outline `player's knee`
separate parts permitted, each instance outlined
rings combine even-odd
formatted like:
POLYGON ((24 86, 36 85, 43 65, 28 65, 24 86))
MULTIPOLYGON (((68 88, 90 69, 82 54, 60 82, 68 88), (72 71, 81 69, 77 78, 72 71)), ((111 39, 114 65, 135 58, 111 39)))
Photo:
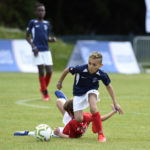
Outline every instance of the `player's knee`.
POLYGON ((62 109, 65 102, 63 99, 57 99, 56 102, 56 106, 60 109, 61 107, 62 109))
POLYGON ((50 70, 46 72, 47 75, 51 75, 52 73, 52 71, 50 70))
POLYGON ((83 116, 76 116, 75 119, 77 122, 82 122, 83 120, 83 116))
POLYGON ((57 99, 56 102, 56 106, 59 108, 62 104, 61 100, 59 99, 57 99))
POLYGON ((90 107, 90 111, 93 115, 94 114, 98 111, 97 108, 93 107, 91 109, 90 107))
POLYGON ((40 76, 44 76, 44 69, 43 65, 39 65, 38 68, 39 74, 40 76))
POLYGON ((53 70, 51 66, 46 66, 46 73, 47 75, 51 75, 53 70))

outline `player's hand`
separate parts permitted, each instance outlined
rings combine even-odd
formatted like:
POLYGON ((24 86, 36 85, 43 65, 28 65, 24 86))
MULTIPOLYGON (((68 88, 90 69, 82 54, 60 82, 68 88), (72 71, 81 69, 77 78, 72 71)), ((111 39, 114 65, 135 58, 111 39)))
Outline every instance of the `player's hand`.
POLYGON ((57 88, 57 89, 61 90, 62 86, 62 83, 59 81, 56 86, 57 88))
POLYGON ((56 42, 56 38, 54 37, 49 37, 49 42, 56 42))
POLYGON ((38 55, 38 49, 34 49, 33 52, 35 57, 39 56, 38 55))
POLYGON ((61 134, 60 133, 60 130, 57 126, 54 130, 54 134, 57 135, 61 134))
POLYGON ((115 108, 119 113, 119 114, 123 114, 124 113, 122 109, 118 103, 117 105, 116 103, 115 108))
POLYGON ((117 111, 114 106, 115 105, 111 104, 112 109, 116 114, 117 111))

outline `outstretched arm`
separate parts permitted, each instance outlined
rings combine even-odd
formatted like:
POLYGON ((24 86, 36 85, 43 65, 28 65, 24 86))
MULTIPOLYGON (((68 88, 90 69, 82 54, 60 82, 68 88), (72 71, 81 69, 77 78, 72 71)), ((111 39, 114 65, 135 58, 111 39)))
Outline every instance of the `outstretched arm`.
POLYGON ((59 128, 58 127, 54 129, 54 134, 60 137, 65 138, 69 138, 69 135, 68 135, 61 133, 59 128))
POLYGON ((117 105, 117 102, 113 89, 111 85, 109 84, 110 85, 106 86, 107 89, 109 94, 111 97, 113 101, 114 106, 117 111, 119 111, 119 114, 123 114, 123 111, 119 105, 118 103, 117 105))
POLYGON ((112 105, 112 109, 113 111, 101 117, 101 120, 104 121, 106 120, 115 114, 117 111, 114 107, 113 103, 112 105))
POLYGON ((51 42, 56 42, 56 38, 54 37, 50 37, 49 35, 48 41, 51 42))
POLYGON ((64 79, 68 73, 69 72, 69 68, 66 68, 62 74, 57 84, 57 88, 60 90, 62 87, 62 83, 64 79))

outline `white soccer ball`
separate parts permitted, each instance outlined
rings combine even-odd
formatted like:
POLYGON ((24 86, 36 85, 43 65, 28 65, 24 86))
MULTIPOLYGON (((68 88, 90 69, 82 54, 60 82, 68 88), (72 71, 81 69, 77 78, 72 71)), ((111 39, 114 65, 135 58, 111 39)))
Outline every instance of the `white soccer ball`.
POLYGON ((50 140, 50 139, 52 135, 52 130, 50 126, 46 124, 41 124, 37 126, 36 125, 35 132, 35 138, 39 141, 46 141, 50 140))

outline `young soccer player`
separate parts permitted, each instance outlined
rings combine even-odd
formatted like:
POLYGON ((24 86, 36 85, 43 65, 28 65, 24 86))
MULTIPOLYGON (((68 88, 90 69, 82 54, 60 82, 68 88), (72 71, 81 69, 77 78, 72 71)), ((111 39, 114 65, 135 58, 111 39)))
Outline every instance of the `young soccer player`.
MULTIPOLYGON (((66 98, 64 94, 60 91, 58 89, 55 93, 58 99, 57 98, 56 104, 58 108, 63 116, 63 122, 65 126, 66 127, 57 127, 53 130, 52 137, 72 138, 78 138, 84 135, 89 125, 93 118, 91 113, 85 112, 83 114, 83 121, 79 123, 74 119, 73 104, 73 100, 66 100, 66 98)), ((18 131, 13 134, 16 136, 35 136, 35 131, 18 131)), ((101 119, 103 121, 109 118, 117 112, 112 104, 112 111, 109 113, 103 116, 101 119)))
POLYGON ((75 73, 75 78, 74 82, 73 91, 74 98, 73 99, 73 105, 74 117, 77 122, 82 122, 84 118, 83 115, 83 110, 89 106, 90 106, 90 110, 92 114, 93 119, 92 122, 92 129, 94 133, 98 133, 98 141, 101 142, 105 142, 106 138, 103 133, 101 118, 100 114, 97 108, 97 104, 99 92, 98 93, 99 84, 99 80, 103 80, 102 81, 106 87, 112 99, 115 109, 119 111, 120 115, 121 113, 122 115, 123 111, 117 103, 117 101, 112 87, 110 83, 111 82, 109 76, 105 72, 100 69, 102 66, 102 55, 98 52, 93 52, 90 56, 88 60, 88 64, 72 67, 66 68, 62 74, 58 82, 57 86, 58 90, 62 88, 62 83, 64 79, 69 72, 74 75, 75 73))
POLYGON ((50 82, 52 74, 52 64, 53 66, 52 58, 50 50, 48 46, 48 42, 55 42, 56 40, 56 38, 52 37, 50 37, 50 24, 48 21, 44 20, 45 12, 46 14, 45 7, 43 4, 40 3, 36 5, 35 12, 37 19, 30 20, 29 24, 28 25, 26 33, 26 39, 31 46, 32 47, 33 55, 33 59, 36 66, 37 64, 39 74, 40 90, 42 94, 43 98, 44 101, 48 101, 50 97, 48 93, 48 92, 47 88, 50 82), (32 41, 30 36, 30 35, 32 35, 32 41), (46 76, 45 73, 45 69, 46 71, 46 76))
MULTIPOLYGON (((73 104, 73 100, 70 100, 66 101, 66 97, 65 96, 61 91, 58 90, 54 92, 58 98, 56 102, 58 108, 63 116, 63 122, 65 125, 65 127, 64 128, 58 127, 54 129, 53 136, 56 136, 66 138, 78 138, 84 135, 90 123, 93 119, 93 117, 91 113, 85 112, 83 114, 83 118, 82 122, 78 122, 74 119, 73 104)), ((101 117, 101 121, 103 121, 109 118, 117 112, 113 105, 112 104, 112 109, 113 111, 101 117)))

